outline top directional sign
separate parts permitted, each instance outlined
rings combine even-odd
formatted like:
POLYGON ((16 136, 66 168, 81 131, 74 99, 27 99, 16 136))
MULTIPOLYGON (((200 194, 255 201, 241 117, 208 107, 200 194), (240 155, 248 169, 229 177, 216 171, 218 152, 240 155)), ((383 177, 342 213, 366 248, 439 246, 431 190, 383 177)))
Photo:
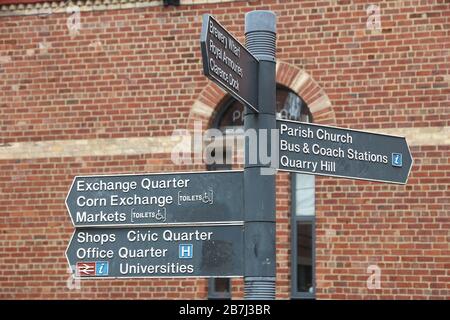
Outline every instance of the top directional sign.
POLYGON ((243 222, 243 171, 212 171, 205 172, 154 174, 120 175, 108 176, 79 176, 75 178, 66 200, 66 204, 75 227, 135 226, 143 226, 181 224, 229 224, 243 222))
POLYGON ((341 177, 401 184, 405 184, 412 166, 412 157, 405 138, 396 136, 326 126, 285 120, 277 120, 277 126, 280 135, 279 154, 279 170, 298 172, 320 175, 341 177))
POLYGON ((203 22, 201 36, 201 46, 203 62, 204 74, 213 80, 225 90, 242 103, 258 112, 257 94, 258 72, 258 59, 254 56, 226 30, 211 16, 207 14, 203 16, 203 22))

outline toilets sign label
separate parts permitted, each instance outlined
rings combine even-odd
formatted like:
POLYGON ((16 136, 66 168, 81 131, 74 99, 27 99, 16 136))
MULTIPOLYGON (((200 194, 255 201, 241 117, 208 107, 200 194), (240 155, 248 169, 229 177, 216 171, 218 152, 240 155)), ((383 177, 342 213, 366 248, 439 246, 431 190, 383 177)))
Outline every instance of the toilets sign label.
POLYGON ((66 199, 66 205, 73 223, 75 227, 142 226, 169 224, 180 225, 205 223, 212 224, 228 224, 243 221, 243 171, 216 171, 210 172, 128 175, 94 176, 76 176, 66 199))

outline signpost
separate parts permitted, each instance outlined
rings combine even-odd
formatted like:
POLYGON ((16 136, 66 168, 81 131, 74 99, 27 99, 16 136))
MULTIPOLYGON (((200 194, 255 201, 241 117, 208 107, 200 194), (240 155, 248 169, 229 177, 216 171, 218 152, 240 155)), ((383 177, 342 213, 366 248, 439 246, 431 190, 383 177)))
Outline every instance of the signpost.
MULTIPOLYGON (((250 163, 248 155, 250 149, 246 138, 244 171, 223 171, 182 173, 93 176, 76 176, 66 199, 66 205, 76 230, 66 252, 67 260, 78 278, 178 277, 223 277, 244 276, 245 299, 274 299, 276 274, 275 239, 275 176, 261 173, 275 171, 259 159, 256 163, 250 163)), ((253 11, 246 14, 245 33, 249 51, 241 44, 210 15, 204 15, 201 36, 201 45, 204 73, 246 106, 244 121, 245 130, 256 130, 258 142, 263 138, 259 131, 279 129, 279 170, 402 184, 406 183, 412 164, 412 157, 405 138, 361 131, 285 120, 275 120, 276 60, 276 15, 269 11, 253 11)), ((266 140, 265 148, 270 150, 270 139, 266 140)))
POLYGON ((153 174, 120 175, 98 176, 83 176, 75 177, 66 200, 66 205, 75 227, 139 226, 204 224, 225 224, 243 221, 243 171, 211 171, 205 172, 153 174))
POLYGON ((66 200, 66 205, 73 223, 77 227, 66 252, 66 257, 76 278, 178 277, 234 277, 243 275, 243 216, 244 212, 243 189, 243 171, 211 171, 207 172, 142 174, 90 176, 75 176, 66 200))
POLYGON ((244 251, 245 260, 244 267, 244 289, 245 299, 261 299, 268 300, 275 299, 276 289, 276 197, 275 168, 270 168, 270 163, 266 163, 260 158, 262 149, 271 150, 270 142, 276 125, 276 16, 274 12, 261 10, 249 12, 245 16, 245 29, 246 43, 249 49, 259 60, 257 74, 257 79, 253 84, 258 94, 258 113, 247 106, 244 116, 244 128, 246 132, 256 132, 257 147, 250 145, 250 140, 245 138, 244 189, 244 214, 245 218, 244 251), (258 154, 256 163, 250 160, 250 151, 258 154), (264 140, 263 132, 267 133, 264 140))
POLYGON ((115 278, 148 277, 227 277, 243 276, 243 229, 242 225, 222 226, 168 227, 142 228, 85 228, 76 230, 66 252, 66 257, 76 278, 115 278))
POLYGON ((405 184, 412 166, 412 157, 408 146, 404 137, 393 136, 382 134, 299 122, 284 120, 277 120, 277 127, 280 137, 279 150, 279 170, 338 177, 385 182, 390 183, 405 184))
POLYGON ((202 53, 204 74, 215 82, 234 97, 242 103, 258 112, 257 90, 258 72, 258 59, 254 56, 211 16, 207 14, 203 16, 203 21, 201 35, 201 49, 202 53))

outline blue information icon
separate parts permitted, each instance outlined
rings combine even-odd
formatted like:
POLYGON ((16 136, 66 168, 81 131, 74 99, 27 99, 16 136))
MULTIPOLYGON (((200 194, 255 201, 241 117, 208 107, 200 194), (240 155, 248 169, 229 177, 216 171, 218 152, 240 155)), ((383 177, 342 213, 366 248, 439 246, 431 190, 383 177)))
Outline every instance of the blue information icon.
POLYGON ((107 276, 109 272, 109 262, 105 261, 97 261, 95 265, 95 275, 98 276, 107 276))
POLYGON ((179 258, 187 259, 192 258, 193 254, 193 245, 191 244, 180 244, 179 247, 179 258))
POLYGON ((392 153, 392 166, 398 167, 402 167, 402 154, 400 153, 392 153))

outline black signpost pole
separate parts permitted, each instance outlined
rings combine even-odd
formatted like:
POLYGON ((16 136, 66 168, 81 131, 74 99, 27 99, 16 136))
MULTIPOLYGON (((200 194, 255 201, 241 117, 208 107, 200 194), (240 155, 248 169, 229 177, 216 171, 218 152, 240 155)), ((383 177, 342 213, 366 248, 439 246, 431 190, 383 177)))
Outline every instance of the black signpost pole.
POLYGON ((244 238, 245 244, 244 274, 245 292, 245 299, 275 299, 276 262, 275 251, 275 167, 270 174, 270 163, 262 163, 258 153, 257 163, 250 163, 250 154, 261 150, 261 131, 265 130, 267 139, 262 143, 267 143, 265 150, 270 151, 270 138, 271 130, 276 128, 276 81, 275 77, 276 67, 275 53, 276 49, 276 15, 270 11, 253 11, 246 14, 245 23, 246 47, 259 60, 258 77, 258 105, 259 113, 246 106, 244 118, 245 133, 256 130, 258 146, 250 145, 250 141, 246 138, 244 174, 244 200, 245 230, 244 238))

